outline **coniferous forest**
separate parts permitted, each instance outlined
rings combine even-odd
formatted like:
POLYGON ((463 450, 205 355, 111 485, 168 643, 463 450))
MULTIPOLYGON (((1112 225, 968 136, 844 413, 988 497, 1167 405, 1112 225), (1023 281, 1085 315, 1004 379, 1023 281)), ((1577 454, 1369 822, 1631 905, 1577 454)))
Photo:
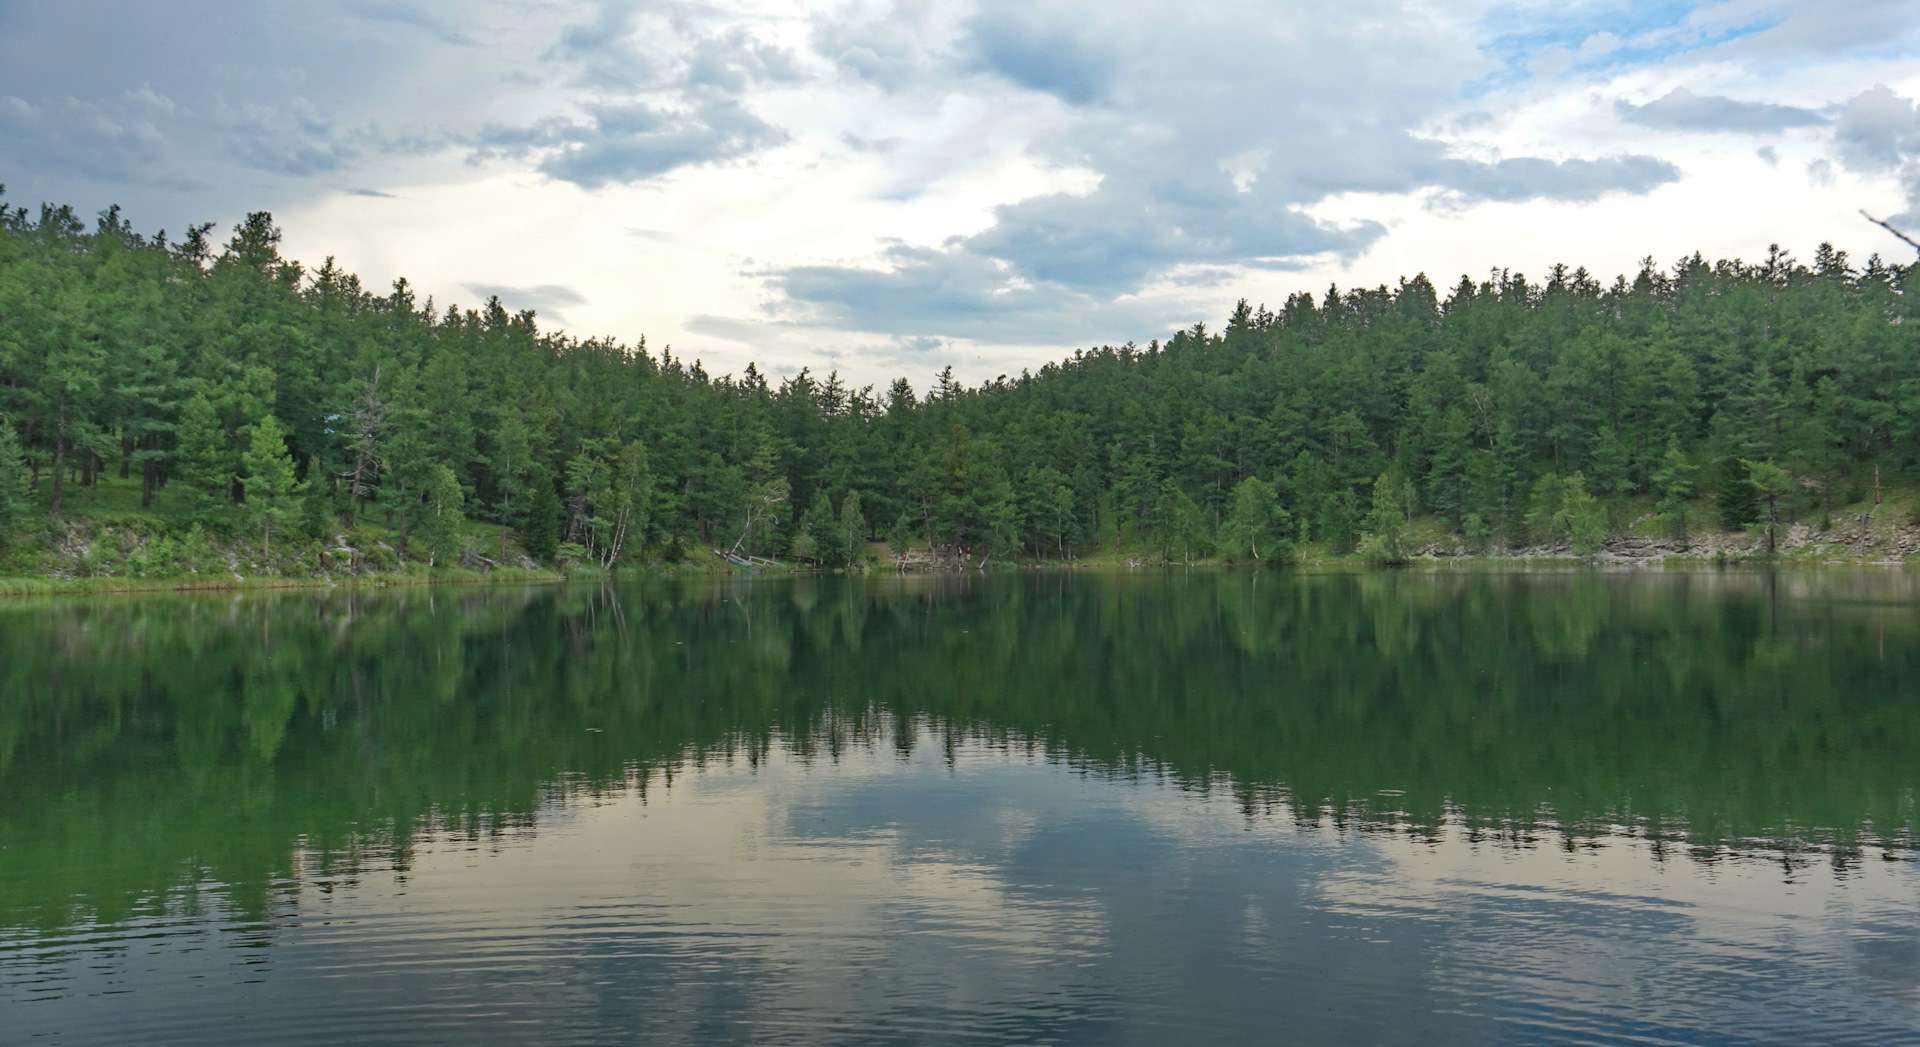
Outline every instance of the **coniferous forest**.
POLYGON ((867 557, 868 544, 967 549, 976 556, 1070 558, 1122 548, 1177 560, 1284 562, 1304 550, 1403 560, 1417 533, 1438 534, 1474 553, 1548 544, 1583 553, 1624 532, 1672 538, 1743 527, 1772 538, 1794 521, 1822 527, 1920 470, 1920 315, 1905 292, 1913 270, 1820 247, 1807 264, 1775 247, 1761 263, 1687 258, 1611 280, 1557 266, 1537 279, 1505 271, 1442 289, 1420 275, 1390 287, 1292 295, 1275 310, 1241 303, 1218 331, 1199 324, 1161 341, 1084 350, 1032 372, 968 387, 943 369, 926 386, 850 387, 833 374, 716 376, 663 350, 542 330, 532 312, 437 307, 401 281, 377 293, 329 260, 313 269, 281 256, 271 215, 253 213, 221 244, 211 226, 145 237, 113 208, 89 224, 65 206, 0 212, 0 554, 19 573, 72 540, 79 519, 121 535, 85 554, 104 573, 181 572, 236 544, 280 570, 322 570, 346 543, 408 563, 532 561, 596 566, 712 559, 712 548, 832 567, 867 557))

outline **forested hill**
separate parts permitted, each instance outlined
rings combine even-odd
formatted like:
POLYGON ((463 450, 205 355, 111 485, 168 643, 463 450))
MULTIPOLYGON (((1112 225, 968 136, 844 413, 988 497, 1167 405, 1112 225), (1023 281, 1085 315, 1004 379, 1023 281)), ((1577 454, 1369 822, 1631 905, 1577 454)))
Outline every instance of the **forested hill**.
POLYGON ((1506 272, 1442 292, 1422 276, 1377 289, 1292 296, 1275 312, 1242 304, 1217 333, 1197 325, 1162 342, 1087 350, 1033 373, 967 388, 942 371, 922 396, 903 378, 882 393, 806 373, 772 383, 756 371, 716 377, 663 351, 542 331, 529 311, 436 309, 402 282, 376 294, 328 261, 315 270, 281 257, 271 216, 252 214, 220 248, 200 226, 177 241, 139 235, 113 209, 89 227, 66 208, 7 209, 0 231, 0 535, 14 551, 52 544, 92 490, 138 484, 139 527, 309 550, 343 532, 376 528, 420 559, 471 554, 472 522, 506 525, 537 559, 603 563, 701 556, 712 546, 833 564, 864 553, 863 541, 956 543, 982 553, 1057 556, 1118 544, 1192 556, 1278 560, 1303 543, 1393 558, 1408 519, 1436 520, 1476 549, 1562 539, 1579 546, 1651 517, 1672 531, 1833 515, 1875 480, 1909 476, 1920 458, 1920 326, 1905 288, 1913 270, 1819 248, 1810 267, 1776 250, 1760 265, 1691 259, 1608 283, 1557 267, 1540 283, 1506 272))

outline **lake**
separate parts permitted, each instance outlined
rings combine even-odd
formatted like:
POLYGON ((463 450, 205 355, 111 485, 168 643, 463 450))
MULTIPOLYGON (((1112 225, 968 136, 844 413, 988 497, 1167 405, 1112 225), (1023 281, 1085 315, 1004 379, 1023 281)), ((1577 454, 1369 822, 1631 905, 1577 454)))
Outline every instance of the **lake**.
POLYGON ((672 581, 519 589, 462 588, 0 601, 0 1040, 23 1043, 841 1043, 1920 1044, 1920 578, 1900 571, 1702 572, 1008 573, 965 576, 672 581))

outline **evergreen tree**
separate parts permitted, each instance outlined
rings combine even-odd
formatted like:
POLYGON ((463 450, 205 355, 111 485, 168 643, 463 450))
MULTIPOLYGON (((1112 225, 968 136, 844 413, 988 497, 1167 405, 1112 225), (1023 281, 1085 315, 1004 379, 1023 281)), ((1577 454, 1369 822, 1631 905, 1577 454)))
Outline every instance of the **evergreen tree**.
POLYGON ((919 530, 922 522, 908 509, 903 509, 902 513, 898 516, 889 531, 889 547, 896 557, 902 556, 916 545, 926 540, 924 533, 919 530))
POLYGON ((1410 555, 1407 545, 1408 521, 1399 482, 1390 474, 1382 474, 1374 484, 1372 508, 1363 522, 1360 552, 1369 559, 1382 564, 1395 565, 1407 563, 1410 555))
POLYGON ((0 419, 0 549, 5 549, 12 534, 24 527, 31 514, 30 487, 30 476, 21 444, 12 426, 0 419))
MULTIPOLYGON (((1902 488, 1920 480, 1920 306, 1912 268, 1873 261, 1857 270, 1825 251, 1810 269, 1779 251, 1758 264, 1688 258, 1666 273, 1651 265, 1609 286, 1561 266, 1542 284, 1506 272, 1441 293, 1422 275, 1389 287, 1292 295, 1278 312, 1238 307, 1219 334, 1199 324, 1147 345, 1093 346, 1015 379, 971 387, 948 367, 922 399, 903 378, 880 395, 802 373, 773 385, 755 368, 725 377, 647 347, 545 330, 501 304, 437 310, 402 281, 377 294, 329 261, 312 271, 284 257, 271 215, 250 213, 221 250, 200 226, 177 244, 144 239, 114 210, 91 229, 67 207, 0 210, 0 399, 38 493, 59 513, 93 505, 92 484, 127 482, 174 537, 258 522, 259 483, 243 458, 269 414, 308 485, 302 526, 324 535, 326 510, 349 526, 392 529, 401 544, 429 519, 442 467, 456 475, 465 512, 520 531, 530 551, 550 560, 562 544, 602 565, 702 545, 771 556, 804 526, 823 562, 855 561, 868 528, 845 517, 848 497, 899 541, 1068 558, 1075 540, 1159 549, 1184 559, 1209 553, 1268 563, 1283 541, 1314 542, 1337 554, 1389 529, 1372 490, 1383 473, 1403 523, 1425 511, 1475 549, 1549 541, 1598 549, 1611 513, 1648 491, 1675 534, 1694 527, 1689 502, 1704 486, 1728 528, 1766 519, 1772 541, 1801 508, 1827 515, 1866 492, 1865 476, 1902 488), (1291 511, 1265 520, 1241 495, 1249 477, 1272 483, 1291 511), (823 520, 812 509, 817 490, 843 510, 823 520)), ((16 544, 37 526, 21 517, 10 524, 16 544)))
POLYGON ((1285 512, 1278 507, 1278 495, 1272 484, 1258 478, 1248 478, 1235 487, 1232 494, 1229 513, 1221 528, 1220 551, 1231 560, 1250 560, 1256 562, 1284 559, 1284 549, 1277 539, 1285 524, 1285 512))
POLYGON ((300 520, 301 529, 310 536, 324 538, 331 532, 337 520, 334 502, 320 458, 317 454, 309 457, 304 481, 305 495, 301 505, 300 520))
POLYGON ((1783 513, 1791 510, 1791 498, 1797 488, 1793 477, 1774 463, 1763 461, 1750 461, 1745 463, 1747 467, 1747 477, 1754 490, 1756 499, 1764 504, 1764 513, 1760 514, 1760 519, 1765 525, 1766 548, 1768 553, 1777 552, 1777 534, 1783 513))
POLYGON ((1568 538, 1575 554, 1586 555, 1599 550, 1606 533, 1606 510, 1593 495, 1586 490, 1584 475, 1575 473, 1562 481, 1562 489, 1553 519, 1552 530, 1554 536, 1568 538))
POLYGON ((436 467, 426 494, 426 507, 420 535, 429 555, 429 566, 455 566, 465 549, 465 534, 463 508, 464 494, 458 477, 449 466, 441 465, 436 467))
POLYGON ((1654 489, 1660 494, 1659 507, 1672 537, 1684 541, 1688 535, 1687 524, 1688 512, 1693 491, 1692 476, 1696 469, 1680 446, 1678 436, 1670 436, 1666 451, 1652 477, 1654 489))
POLYGON ((1721 460, 1718 472, 1719 480, 1715 503, 1721 527, 1731 530, 1740 529, 1756 521, 1759 516, 1759 492, 1751 476, 1751 465, 1746 459, 1730 455, 1721 460))
POLYGON ((541 468, 531 470, 529 481, 530 493, 521 534, 523 543, 528 555, 538 563, 549 564, 554 563, 560 541, 560 523, 563 510, 552 481, 541 468))
POLYGON ((227 436, 211 400, 203 394, 196 394, 185 403, 178 426, 178 448, 175 455, 176 480, 184 487, 190 510, 194 515, 213 523, 226 518, 220 507, 231 500, 230 494, 236 471, 227 436))
POLYGON ((868 525, 861 511, 860 496, 858 490, 849 490, 843 499, 839 517, 839 537, 846 544, 842 563, 851 564, 859 560, 867 538, 868 525))
POLYGON ((298 519, 299 508, 298 497, 307 486, 297 481, 295 464, 287 444, 286 433, 274 415, 268 414, 247 430, 248 446, 242 457, 246 472, 245 487, 248 508, 261 523, 263 555, 271 555, 271 532, 277 524, 284 527, 298 519))

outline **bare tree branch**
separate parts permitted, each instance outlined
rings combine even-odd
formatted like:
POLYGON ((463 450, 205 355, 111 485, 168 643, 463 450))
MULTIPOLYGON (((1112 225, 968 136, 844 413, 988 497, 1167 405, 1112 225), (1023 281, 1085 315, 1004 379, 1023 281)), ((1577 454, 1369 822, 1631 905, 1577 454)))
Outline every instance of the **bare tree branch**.
POLYGON ((1913 247, 1920 253, 1920 243, 1888 222, 1874 217, 1863 209, 1859 212, 1869 221, 1883 228, 1904 242, 1913 247))

